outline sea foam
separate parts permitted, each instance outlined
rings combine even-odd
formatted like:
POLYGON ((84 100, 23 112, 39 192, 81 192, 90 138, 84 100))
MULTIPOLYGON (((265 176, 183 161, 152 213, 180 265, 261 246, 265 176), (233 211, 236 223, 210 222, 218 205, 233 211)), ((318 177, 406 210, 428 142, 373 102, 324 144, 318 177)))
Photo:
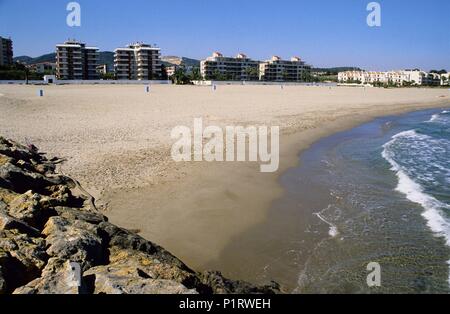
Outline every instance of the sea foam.
MULTIPOLYGON (((447 245, 450 246, 450 222, 446 220, 442 210, 450 209, 450 205, 444 203, 438 200, 433 196, 426 193, 421 185, 408 176, 407 172, 400 164, 395 161, 395 154, 393 146, 395 145, 398 140, 409 138, 417 140, 427 140, 431 138, 427 135, 419 134, 414 130, 409 130, 397 134, 393 136, 391 141, 387 142, 383 147, 382 157, 389 162, 391 166, 391 170, 395 172, 398 178, 398 184, 396 188, 397 191, 404 194, 407 198, 409 200, 422 206, 424 210, 421 215, 426 219, 427 225, 436 235, 441 236, 445 239, 447 245)), ((450 276, 448 280, 450 284, 450 276)))

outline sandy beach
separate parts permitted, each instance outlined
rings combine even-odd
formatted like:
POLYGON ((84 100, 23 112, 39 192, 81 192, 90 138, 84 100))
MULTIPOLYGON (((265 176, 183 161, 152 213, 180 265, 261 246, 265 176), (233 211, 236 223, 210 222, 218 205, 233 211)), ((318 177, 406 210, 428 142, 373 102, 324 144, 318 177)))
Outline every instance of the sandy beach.
MULTIPOLYGON (((334 87, 260 86, 219 86, 215 92, 209 87, 152 85, 151 93, 145 93, 144 86, 36 86, 0 85, 0 135, 20 141, 29 141, 48 154, 68 158, 59 170, 74 177, 103 204, 112 222, 127 228, 140 231, 142 236, 165 247, 195 269, 214 268, 234 277, 246 277, 239 272, 239 266, 220 256, 223 249, 236 237, 255 224, 264 223, 271 202, 281 196, 283 192, 277 180, 280 175, 298 162, 298 153, 320 138, 357 125, 380 116, 448 105, 450 98, 448 89, 403 88, 398 89, 334 87), (205 125, 258 125, 281 126, 280 169, 274 173, 259 173, 259 163, 239 162, 210 163, 206 162, 176 163, 171 160, 170 149, 173 141, 170 137, 171 129, 178 125, 192 126, 195 117, 202 117, 205 125), (45 97, 38 97, 39 88, 44 88, 45 97)), ((235 260, 239 260, 239 250, 246 251, 253 249, 249 240, 243 246, 236 245, 235 260)))

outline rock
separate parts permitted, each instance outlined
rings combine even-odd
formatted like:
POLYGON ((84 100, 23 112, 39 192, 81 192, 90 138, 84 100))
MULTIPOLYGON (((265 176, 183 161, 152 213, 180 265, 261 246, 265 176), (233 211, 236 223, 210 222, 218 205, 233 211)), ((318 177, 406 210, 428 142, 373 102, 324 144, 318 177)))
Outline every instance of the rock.
POLYGON ((0 137, 0 293, 30 294, 93 293, 101 294, 176 293, 190 294, 229 293, 279 293, 279 286, 274 283, 268 286, 258 287, 245 282, 226 279, 218 272, 197 273, 163 248, 130 231, 111 224, 106 216, 96 210, 93 198, 73 179, 54 173, 58 159, 47 160, 34 146, 27 147, 0 137), (72 191, 76 187, 82 196, 75 196, 72 191))
POLYGON ((0 209, 0 231, 5 230, 12 230, 16 229, 21 232, 27 234, 31 236, 37 236, 41 233, 40 232, 39 230, 31 226, 30 226, 26 223, 11 216, 4 210, 0 209))
POLYGON ((8 289, 13 289, 26 283, 40 276, 42 270, 47 263, 48 257, 45 251, 45 241, 41 238, 33 238, 25 234, 21 234, 16 230, 8 230, 6 231, 0 231, 0 252, 6 252, 7 256, 3 256, 2 270, 3 276, 6 281, 8 289))
POLYGON ((0 200, 3 204, 7 205, 8 204, 13 200, 19 196, 21 194, 18 194, 10 190, 5 189, 0 187, 0 200))
POLYGON ((98 294, 197 294, 196 289, 188 289, 183 285, 173 280, 157 279, 150 278, 143 272, 137 268, 132 267, 128 268, 122 265, 100 266, 92 268, 85 274, 85 278, 94 277, 94 289, 93 293, 98 294))
POLYGON ((19 167, 11 163, 7 163, 0 166, 0 187, 6 188, 18 193, 23 193, 29 190, 32 190, 44 193, 46 188, 52 185, 58 185, 64 183, 64 177, 60 176, 52 177, 47 177, 39 173, 34 173, 27 170, 19 167))
POLYGON ((81 220, 71 221, 62 217, 51 217, 46 224, 42 234, 46 236, 46 242, 48 247, 47 252, 50 256, 68 260, 79 263, 84 271, 87 269, 105 262, 107 257, 104 251, 104 246, 101 238, 99 234, 99 229, 97 226, 81 220))
POLYGON ((1 249, 0 250, 0 295, 2 294, 6 294, 7 292, 7 287, 6 280, 4 272, 5 272, 5 266, 9 257, 7 253, 1 249))
POLYGON ((60 206, 54 208, 58 216, 65 218, 70 221, 79 220, 87 222, 95 225, 99 224, 103 222, 107 222, 107 217, 97 212, 87 211, 80 209, 76 209, 68 207, 60 206))
POLYGON ((44 267, 47 262, 48 256, 46 253, 46 244, 44 239, 31 237, 25 234, 20 233, 15 230, 7 231, 0 232, 0 249, 7 250, 12 257, 21 262, 27 272, 40 272, 44 267))
POLYGON ((19 196, 9 203, 8 213, 15 218, 20 220, 38 229, 42 229, 43 226, 46 222, 50 216, 54 215, 55 211, 50 207, 41 205, 42 195, 29 191, 19 196))
POLYGON ((151 242, 146 240, 140 236, 122 228, 120 228, 108 222, 104 222, 98 226, 108 235, 109 239, 110 247, 115 246, 126 249, 131 249, 153 255, 161 261, 168 263, 172 263, 181 269, 188 271, 191 271, 185 264, 164 249, 157 245, 151 242))
POLYGON ((280 289, 279 285, 275 282, 273 282, 269 285, 265 286, 255 286, 250 284, 243 281, 235 281, 224 278, 220 272, 216 271, 205 271, 201 276, 201 280, 206 286, 211 287, 214 294, 272 294, 279 293, 280 289))
POLYGON ((42 273, 41 277, 37 278, 23 286, 14 290, 13 294, 77 294, 85 292, 85 286, 77 277, 77 273, 76 273, 68 260, 62 260, 58 258, 51 258, 42 273))

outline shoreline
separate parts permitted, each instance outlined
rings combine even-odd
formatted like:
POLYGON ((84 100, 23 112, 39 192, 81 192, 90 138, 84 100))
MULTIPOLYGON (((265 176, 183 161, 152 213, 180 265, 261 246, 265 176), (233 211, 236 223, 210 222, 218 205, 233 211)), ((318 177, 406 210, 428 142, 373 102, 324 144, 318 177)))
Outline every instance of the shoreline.
MULTIPOLYGON (((372 108, 369 112, 359 113, 356 119, 354 114, 349 114, 319 127, 305 130, 299 130, 281 134, 280 139, 280 166, 277 172, 268 174, 250 173, 251 171, 256 172, 259 165, 244 163, 230 163, 240 170, 233 170, 214 162, 203 165, 189 165, 186 171, 188 178, 191 174, 195 179, 189 179, 178 186, 181 191, 188 186, 198 186, 201 179, 197 178, 200 174, 213 173, 218 176, 226 175, 228 180, 220 182, 239 182, 240 193, 228 193, 230 198, 237 200, 242 199, 245 193, 251 194, 251 199, 257 199, 260 206, 253 204, 252 208, 258 211, 250 213, 251 224, 247 224, 238 232, 221 242, 222 250, 216 250, 218 242, 212 237, 210 244, 213 251, 202 246, 200 251, 195 250, 195 257, 191 252, 192 246, 182 248, 178 246, 178 241, 183 238, 183 233, 161 242, 177 256, 181 256, 190 266, 199 271, 210 269, 218 269, 226 275, 235 279, 246 279, 245 274, 239 271, 239 266, 235 263, 240 260, 239 253, 226 262, 222 255, 225 249, 234 238, 238 238, 248 230, 256 225, 267 223, 268 214, 273 202, 283 196, 284 190, 279 181, 281 177, 290 169, 298 166, 300 162, 300 155, 307 150, 316 142, 340 132, 349 130, 378 118, 395 115, 400 115, 421 110, 444 107, 450 105, 449 100, 427 104, 418 103, 398 105, 394 108, 381 113, 376 109, 372 108), (258 187, 256 192, 252 187, 248 190, 242 186, 242 180, 247 185, 258 187), (260 177, 264 177, 265 182, 261 184, 260 177), (197 255, 201 251, 202 255, 197 255)), ((121 193, 116 191, 106 196, 111 200, 133 198, 135 194, 149 193, 154 192, 172 197, 174 192, 165 187, 161 190, 157 187, 153 188, 144 187, 133 191, 126 191, 121 193)), ((212 223, 211 233, 218 227, 212 223)), ((186 196, 193 190, 187 188, 186 196)), ((110 215, 114 221, 117 217, 114 214, 110 215)), ((160 202, 162 198, 158 197, 154 202, 160 202)), ((163 199, 164 205, 171 200, 163 199)), ((218 196, 219 200, 223 202, 223 196, 218 196)), ((156 232, 152 235, 152 239, 157 237, 156 232)), ((206 180, 212 180, 208 176, 206 180)), ((131 222, 131 226, 137 223, 131 222)), ((248 250, 244 246, 242 250, 248 250)), ((211 199, 212 203, 217 200, 211 199)))
POLYGON ((155 86, 150 94, 144 93, 140 86, 56 86, 46 87, 45 97, 37 97, 33 86, 0 86, 0 108, 5 114, 0 120, 0 135, 20 140, 28 139, 51 156, 71 157, 63 166, 64 173, 77 178, 87 190, 106 205, 106 215, 116 224, 128 229, 139 231, 140 235, 164 247, 196 270, 208 268, 218 269, 234 278, 239 278, 240 255, 250 249, 243 244, 230 257, 239 264, 230 263, 221 257, 224 248, 235 238, 253 226, 266 221, 271 202, 284 194, 278 179, 284 172, 299 164, 298 155, 319 139, 358 125, 380 116, 443 106, 449 102, 448 91, 432 89, 371 89, 307 87, 286 87, 282 90, 275 86, 221 86, 215 93, 208 88, 181 86, 155 86), (280 167, 276 173, 259 173, 259 163, 238 162, 224 163, 175 163, 170 158, 170 130, 176 125, 192 125, 194 117, 203 117, 206 125, 279 125, 281 130, 280 147, 280 167))

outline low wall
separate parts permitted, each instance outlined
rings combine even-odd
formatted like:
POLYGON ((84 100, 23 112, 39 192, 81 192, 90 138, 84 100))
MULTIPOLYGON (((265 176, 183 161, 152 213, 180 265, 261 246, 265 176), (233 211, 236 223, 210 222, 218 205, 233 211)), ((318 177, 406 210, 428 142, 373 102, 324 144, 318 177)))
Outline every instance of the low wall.
POLYGON ((323 83, 301 82, 280 82, 258 81, 193 81, 194 85, 202 86, 223 85, 253 85, 257 86, 272 85, 277 86, 281 85, 286 86, 337 86, 337 83, 323 83))

